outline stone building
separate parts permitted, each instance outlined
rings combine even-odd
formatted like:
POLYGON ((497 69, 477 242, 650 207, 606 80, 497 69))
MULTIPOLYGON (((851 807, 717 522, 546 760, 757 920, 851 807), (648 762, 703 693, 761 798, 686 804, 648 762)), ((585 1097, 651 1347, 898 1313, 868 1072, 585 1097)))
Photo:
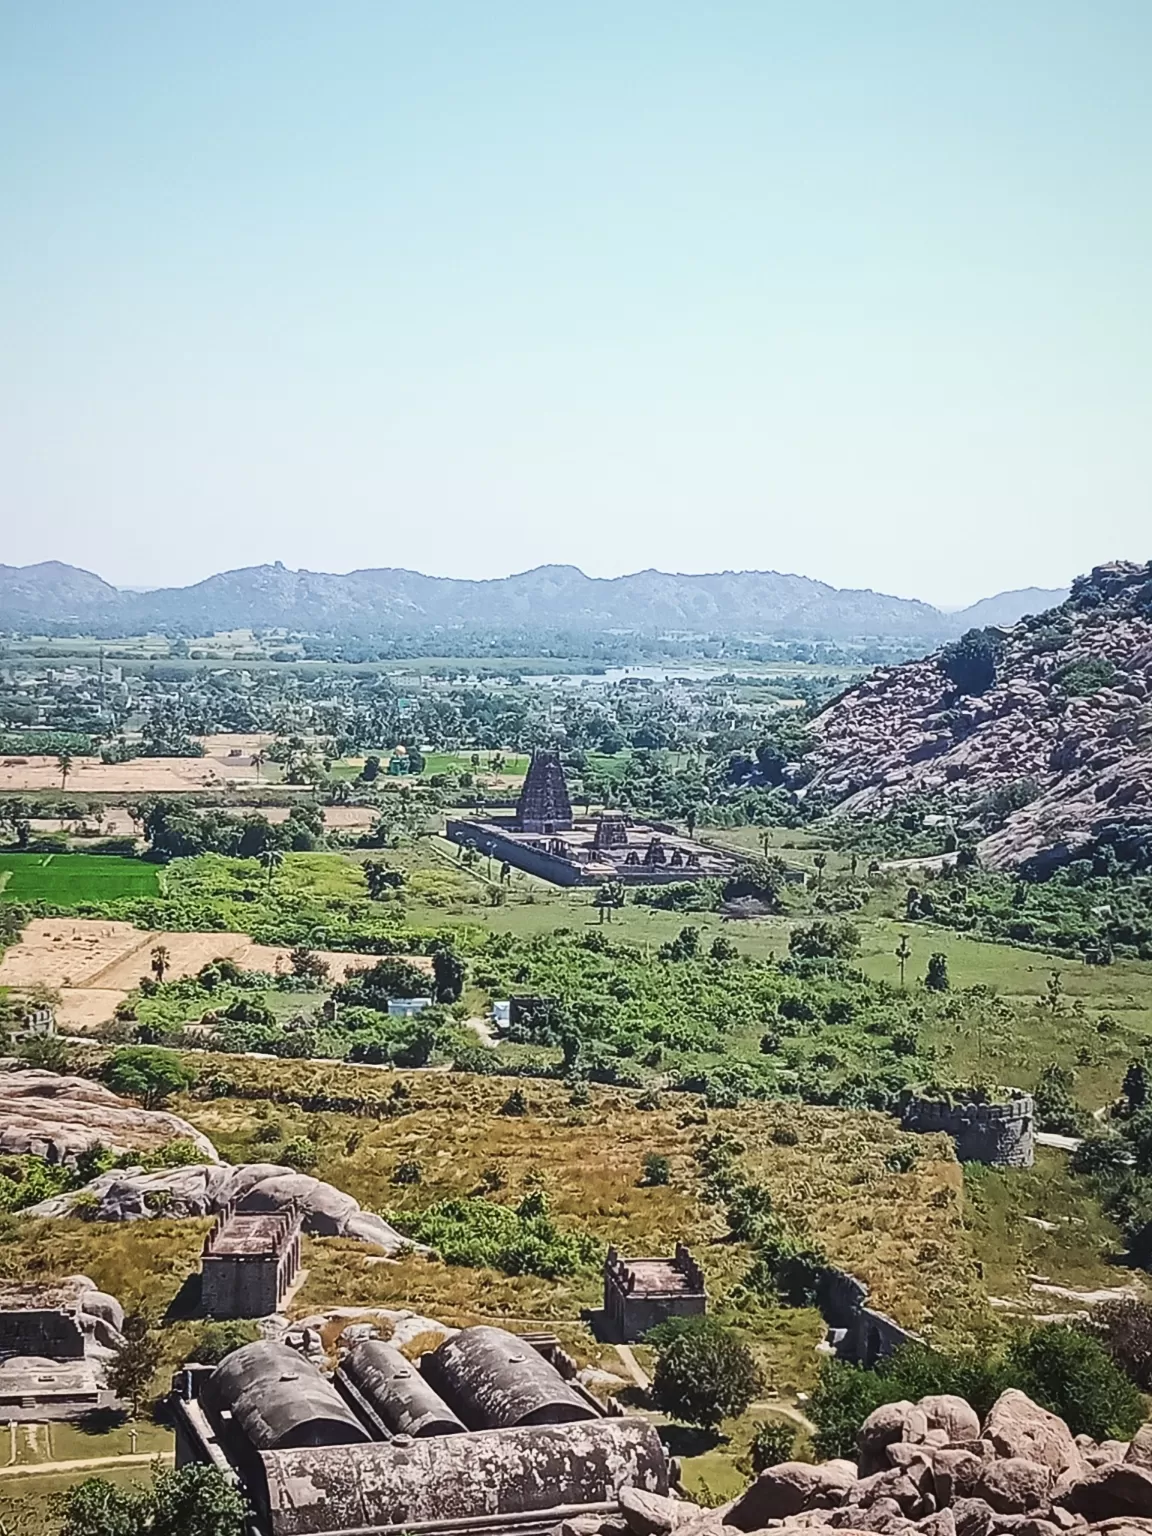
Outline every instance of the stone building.
POLYGON ((42 1422, 80 1419, 97 1410, 118 1408, 118 1400, 106 1384, 106 1365, 122 1342, 123 1312, 116 1299, 98 1291, 86 1276, 76 1276, 49 1287, 5 1287, 0 1294, 0 1420, 11 1422, 42 1422))
POLYGON ((356 1343, 332 1378, 285 1345, 263 1341, 242 1347, 216 1368, 187 1366, 175 1376, 169 1404, 175 1426, 177 1466, 199 1461, 231 1470, 253 1506, 252 1536, 351 1536, 352 1532, 440 1530, 463 1536, 508 1532, 541 1533, 578 1514, 612 1511, 624 1486, 666 1495, 670 1485, 670 1465, 655 1429, 644 1419, 609 1414, 576 1383, 567 1381, 529 1342, 494 1327, 464 1329, 415 1363, 375 1339, 356 1343))
POLYGON ((204 1311, 217 1318, 267 1316, 276 1312, 299 1275, 301 1256, 301 1214, 290 1212, 240 1212, 231 1205, 221 1212, 204 1243, 201 1266, 201 1304, 204 1311))
POLYGON ((622 1258, 613 1247, 609 1249, 604 1268, 604 1326, 607 1336, 620 1342, 640 1340, 655 1326, 672 1318, 704 1315, 707 1305, 706 1286, 702 1271, 685 1246, 679 1242, 671 1258, 622 1258))
POLYGON ((900 1110, 903 1129, 922 1133, 942 1132, 952 1137, 959 1160, 1003 1167, 1032 1167, 1034 1160, 1034 1103, 1031 1095, 1018 1090, 1008 1090, 1001 1102, 990 1102, 974 1095, 967 1097, 958 1092, 946 1100, 916 1096, 909 1097, 900 1110))

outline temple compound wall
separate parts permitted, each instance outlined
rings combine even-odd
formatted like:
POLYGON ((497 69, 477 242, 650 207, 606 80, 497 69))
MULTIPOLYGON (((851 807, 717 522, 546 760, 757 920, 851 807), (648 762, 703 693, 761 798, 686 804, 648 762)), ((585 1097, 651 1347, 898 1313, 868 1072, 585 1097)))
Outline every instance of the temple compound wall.
POLYGON ((256 1318, 275 1314, 299 1274, 301 1258, 301 1216, 293 1213, 247 1213, 229 1207, 221 1212, 203 1247, 201 1269, 201 1307, 206 1313, 217 1318, 256 1318))
POLYGON ((1034 1103, 1030 1094, 1015 1092, 1007 1102, 990 1103, 958 1099, 950 1101, 913 1097, 901 1109, 901 1122, 904 1129, 921 1133, 942 1132, 952 1137, 959 1160, 1003 1167, 1032 1167, 1034 1160, 1034 1103))
POLYGON ((848 1272, 829 1266, 821 1272, 817 1284, 817 1304, 829 1331, 829 1340, 840 1360, 869 1367, 907 1344, 923 1340, 884 1314, 868 1306, 869 1291, 866 1284, 848 1272))
POLYGON ((702 1271, 686 1247, 679 1242, 672 1257, 646 1258, 622 1258, 613 1247, 609 1249, 604 1268, 604 1328, 606 1336, 619 1342, 640 1341, 654 1326, 673 1318, 705 1315, 707 1307, 706 1285, 702 1271))

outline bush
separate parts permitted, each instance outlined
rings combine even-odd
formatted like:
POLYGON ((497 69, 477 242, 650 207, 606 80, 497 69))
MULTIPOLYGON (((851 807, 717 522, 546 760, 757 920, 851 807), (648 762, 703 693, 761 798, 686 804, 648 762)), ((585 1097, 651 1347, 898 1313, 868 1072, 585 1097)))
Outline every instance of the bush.
POLYGON ((643 1161, 643 1171, 642 1184, 649 1186, 662 1186, 669 1184, 670 1174, 670 1166, 669 1159, 664 1155, 654 1152, 648 1152, 643 1161))
POLYGON ((405 1159, 398 1163, 392 1174, 392 1183, 396 1185, 411 1185, 420 1184, 422 1177, 422 1167, 418 1160, 412 1159, 405 1159))
POLYGON ((1078 1330, 1057 1324, 1038 1327, 1010 1344, 1005 1361, 1017 1384, 1041 1405, 1065 1420, 1073 1435, 1086 1434, 1098 1440, 1130 1438, 1144 1421, 1144 1405, 1135 1384, 1122 1374, 1102 1343, 1078 1330))
POLYGON ((763 1387, 760 1372, 749 1348, 733 1331, 708 1316, 664 1323, 650 1333, 647 1340, 658 1348, 650 1395, 658 1408, 669 1416, 709 1431, 716 1428, 723 1419, 739 1416, 763 1387))
POLYGON ((501 1115, 513 1117, 520 1117, 528 1114, 528 1106, 526 1096, 523 1089, 518 1086, 512 1090, 498 1111, 501 1115))
POLYGON ((397 1212, 388 1217, 406 1236, 433 1247, 446 1263, 496 1269, 508 1275, 531 1274, 551 1279, 592 1269, 602 1258, 601 1244, 588 1233, 557 1227, 549 1214, 546 1197, 538 1190, 528 1194, 516 1209, 477 1197, 445 1200, 417 1212, 397 1212))
POLYGON ((281 1153, 283 1162, 301 1172, 310 1172, 315 1169, 319 1161, 319 1151, 314 1141, 306 1136, 298 1136, 285 1143, 281 1153))
POLYGON ((784 1421, 766 1421, 758 1426, 753 1435, 749 1450, 749 1459, 752 1472, 756 1476, 769 1468, 792 1459, 796 1437, 796 1429, 784 1421))
POLYGON ((210 1321, 204 1325, 197 1343, 187 1358, 192 1362, 209 1365, 217 1365, 232 1352, 262 1337, 259 1326, 252 1321, 237 1319, 210 1321))
POLYGON ((1118 1368, 1144 1391, 1152 1389, 1152 1306, 1136 1300, 1115 1300, 1103 1303, 1093 1309, 1090 1319, 1079 1325, 1082 1330, 1101 1343, 1118 1368))
POLYGON ((789 938, 789 955, 798 959, 826 959, 849 960, 857 954, 861 940, 859 930, 849 920, 815 919, 811 924, 795 926, 789 938))

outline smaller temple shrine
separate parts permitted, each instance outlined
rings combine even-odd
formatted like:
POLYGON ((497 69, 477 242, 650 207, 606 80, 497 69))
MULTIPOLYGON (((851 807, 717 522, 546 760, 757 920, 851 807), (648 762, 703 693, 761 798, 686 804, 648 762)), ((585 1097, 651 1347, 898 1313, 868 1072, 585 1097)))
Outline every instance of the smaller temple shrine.
POLYGON ((604 1268, 604 1330, 607 1337, 618 1342, 639 1341, 656 1325, 671 1319, 703 1315, 707 1307, 706 1285, 702 1271, 687 1248, 678 1242, 672 1257, 622 1258, 613 1247, 609 1249, 604 1268))
POLYGON ((230 1207, 221 1212, 204 1245, 201 1264, 201 1303, 203 1310, 215 1318, 257 1318, 275 1314, 299 1275, 301 1258, 301 1217, 299 1213, 272 1212, 242 1212, 230 1207))

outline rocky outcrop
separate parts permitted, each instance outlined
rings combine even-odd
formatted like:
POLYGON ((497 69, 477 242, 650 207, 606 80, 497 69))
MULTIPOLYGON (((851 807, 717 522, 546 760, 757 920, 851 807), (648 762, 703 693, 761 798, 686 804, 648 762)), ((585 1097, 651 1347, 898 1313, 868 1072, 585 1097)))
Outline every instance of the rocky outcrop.
POLYGON ((604 1517, 582 1516, 579 1531, 560 1526, 551 1536, 720 1536, 759 1532, 780 1536, 869 1533, 892 1536, 1059 1536, 1071 1532, 1091 1536, 1152 1536, 1152 1473, 1145 1465, 1147 1431, 1143 1430, 1130 1443, 1073 1438, 1066 1424, 1017 1390, 1003 1392, 982 1423, 966 1400, 948 1395, 882 1405, 860 1427, 857 1462, 830 1461, 817 1465, 787 1462, 768 1468, 737 1498, 713 1510, 647 1495, 621 1496, 619 1513, 604 1517))
POLYGON ((361 1208, 356 1200, 331 1185, 287 1167, 272 1164, 230 1165, 214 1162, 146 1173, 140 1169, 113 1170, 94 1179, 80 1190, 58 1195, 25 1209, 24 1216, 46 1218, 69 1216, 80 1206, 87 1219, 112 1222, 145 1220, 159 1215, 178 1218, 212 1216, 230 1205, 242 1212, 299 1211, 304 1231, 318 1236, 349 1237, 381 1248, 390 1255, 406 1246, 413 1247, 382 1218, 361 1208))
POLYGON ((813 771, 807 795, 833 803, 838 813, 882 812, 912 795, 929 794, 953 801, 961 812, 993 791, 1031 779, 1041 793, 980 845, 981 861, 994 868, 1064 862, 1085 844, 1135 824, 1152 832, 1152 566, 1115 564, 1096 568, 1059 610, 1006 631, 995 681, 978 695, 960 692, 934 657, 878 671, 844 695, 812 723, 818 744, 807 765, 813 771))
POLYGON ((155 1150, 174 1140, 188 1140, 207 1161, 217 1161, 217 1153, 210 1140, 181 1117, 164 1111, 142 1109, 89 1079, 35 1070, 0 1072, 0 1152, 11 1155, 34 1154, 54 1163, 74 1163, 79 1154, 96 1145, 107 1147, 118 1153, 155 1150))

